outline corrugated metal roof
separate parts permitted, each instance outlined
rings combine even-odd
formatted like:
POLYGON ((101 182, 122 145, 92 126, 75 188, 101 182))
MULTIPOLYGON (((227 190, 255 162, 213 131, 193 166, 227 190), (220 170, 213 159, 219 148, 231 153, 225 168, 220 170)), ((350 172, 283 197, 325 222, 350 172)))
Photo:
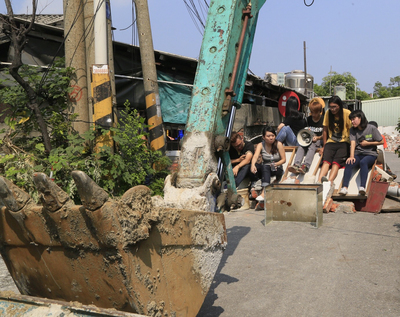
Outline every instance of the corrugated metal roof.
MULTIPOLYGON (((61 28, 63 27, 63 22, 64 18, 63 14, 39 14, 35 16, 35 24, 39 24, 61 28)), ((30 22, 32 18, 32 15, 21 14, 18 14, 14 15, 15 18, 24 21, 30 22)))
POLYGON ((384 98, 362 101, 362 109, 366 116, 369 121, 376 121, 379 126, 396 126, 400 117, 400 97, 393 97, 391 98, 384 98))

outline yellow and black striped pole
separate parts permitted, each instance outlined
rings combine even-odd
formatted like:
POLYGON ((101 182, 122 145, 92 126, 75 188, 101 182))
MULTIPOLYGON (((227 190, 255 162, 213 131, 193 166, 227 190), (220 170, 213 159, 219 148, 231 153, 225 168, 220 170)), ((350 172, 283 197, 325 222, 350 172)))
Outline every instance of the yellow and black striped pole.
MULTIPOLYGON (((110 129, 113 124, 112 107, 112 96, 111 83, 109 73, 108 65, 93 65, 92 74, 92 85, 93 107, 93 120, 95 124, 95 129, 100 128, 106 129, 110 129)), ((111 132, 97 137, 96 142, 95 151, 98 152, 101 147, 105 145, 113 148, 113 141, 111 137, 111 132)))
POLYGON ((150 92, 145 96, 146 104, 146 112, 149 129, 150 148, 155 150, 159 150, 165 154, 165 138, 162 118, 160 109, 161 109, 159 101, 159 96, 154 92, 150 92))
POLYGON ((166 148, 166 138, 162 120, 160 101, 158 89, 157 76, 150 22, 147 0, 135 0, 137 24, 138 30, 143 79, 145 95, 147 122, 149 126, 149 131, 150 147, 155 150, 160 150, 164 155, 166 148))

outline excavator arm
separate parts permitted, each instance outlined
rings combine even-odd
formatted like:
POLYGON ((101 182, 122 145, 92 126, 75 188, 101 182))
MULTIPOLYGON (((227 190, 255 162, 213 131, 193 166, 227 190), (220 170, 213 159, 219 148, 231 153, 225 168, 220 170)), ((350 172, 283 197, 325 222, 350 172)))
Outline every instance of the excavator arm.
POLYGON ((228 151, 230 143, 229 141, 235 116, 236 105, 241 105, 259 10, 266 0, 248 1, 233 0, 235 1, 211 1, 195 79, 186 127, 185 136, 183 140, 178 172, 175 180, 167 179, 166 200, 176 199, 180 191, 174 190, 174 198, 168 196, 170 185, 180 189, 183 196, 190 196, 192 201, 196 199, 195 194, 191 195, 188 188, 195 192, 196 187, 200 189, 202 196, 212 199, 207 204, 199 203, 212 211, 216 207, 212 201, 214 194, 204 195, 204 184, 208 182, 211 186, 208 192, 218 192, 218 187, 223 176, 223 168, 224 166, 228 182, 228 201, 232 204, 237 203, 237 197, 236 188, 228 151), (207 177, 212 179, 207 181, 207 177))

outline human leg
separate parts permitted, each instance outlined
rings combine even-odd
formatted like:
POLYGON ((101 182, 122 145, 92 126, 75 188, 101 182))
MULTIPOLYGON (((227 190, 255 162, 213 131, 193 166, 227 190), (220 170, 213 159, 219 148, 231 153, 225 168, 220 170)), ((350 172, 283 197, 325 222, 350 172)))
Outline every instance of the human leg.
POLYGON ((276 170, 276 171, 271 172, 271 175, 276 177, 276 180, 278 183, 281 179, 284 173, 283 168, 280 166, 278 166, 276 170))
POLYGON ((324 160, 322 167, 321 167, 318 179, 318 182, 321 183, 321 179, 327 175, 331 164, 325 161, 324 160))
POLYGON ((271 170, 270 165, 264 164, 262 164, 262 187, 268 186, 270 184, 271 176, 271 170))
POLYGON ((316 142, 314 142, 308 147, 306 155, 304 161, 303 165, 304 163, 309 169, 311 165, 314 158, 315 152, 316 154, 317 149, 321 147, 321 141, 319 140, 316 142))
POLYGON ((295 174, 299 174, 299 169, 303 160, 306 149, 300 146, 298 146, 297 149, 293 164, 288 167, 288 171, 295 174))
POLYGON ((308 154, 308 149, 300 146, 298 146, 294 160, 294 165, 296 166, 300 166, 303 160, 304 156, 307 151, 308 154))
POLYGON ((340 167, 345 166, 347 158, 349 157, 349 144, 346 142, 340 142, 334 144, 332 149, 334 153, 331 170, 329 177, 329 181, 333 182, 336 178, 340 167))
POLYGON ((299 146, 298 141, 297 143, 297 138, 290 127, 288 126, 284 126, 279 132, 276 138, 276 139, 282 143, 286 142, 287 145, 292 146, 299 146))
POLYGON ((360 187, 364 187, 365 188, 368 175, 369 168, 372 167, 376 159, 376 157, 371 155, 366 155, 368 156, 361 156, 359 157, 360 165, 360 179, 361 179, 360 183, 360 187))
POLYGON ((240 168, 238 173, 235 178, 236 187, 240 187, 239 186, 244 179, 249 173, 250 169, 250 164, 248 164, 240 168))
POLYGON ((331 167, 331 172, 330 172, 328 180, 332 183, 333 183, 336 178, 340 167, 341 166, 336 163, 333 163, 331 167))
POLYGON ((266 164, 262 164, 262 171, 261 186, 263 187, 268 186, 271 182, 271 166, 266 164))
POLYGON ((263 201, 264 199, 264 188, 270 184, 271 178, 271 170, 270 165, 264 164, 262 164, 262 185, 261 183, 262 189, 261 194, 255 199, 258 201, 263 201))
POLYGON ((355 162, 353 163, 346 163, 345 168, 343 180, 342 185, 342 189, 343 187, 347 189, 348 188, 352 173, 353 169, 359 167, 360 160, 359 157, 355 156, 355 162))
POLYGON ((250 175, 251 185, 251 189, 256 189, 256 183, 260 180, 262 179, 262 164, 255 163, 257 164, 255 164, 257 171, 258 172, 254 173, 250 172, 249 175, 250 175))
POLYGON ((320 170, 319 176, 318 178, 318 182, 321 183, 323 177, 325 178, 332 164, 333 158, 335 153, 335 149, 334 148, 335 144, 333 143, 327 143, 324 148, 323 156, 322 161, 323 159, 323 164, 320 170))

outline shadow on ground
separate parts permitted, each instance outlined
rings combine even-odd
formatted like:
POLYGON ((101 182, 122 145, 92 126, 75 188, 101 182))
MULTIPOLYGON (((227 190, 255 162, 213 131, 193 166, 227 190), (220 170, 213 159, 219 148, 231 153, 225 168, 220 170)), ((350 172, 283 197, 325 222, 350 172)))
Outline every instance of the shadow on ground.
POLYGON ((216 290, 220 283, 225 283, 230 284, 238 281, 238 279, 234 277, 221 273, 222 270, 226 263, 229 256, 233 255, 236 249, 242 238, 246 236, 250 231, 250 227, 239 226, 235 226, 227 230, 227 238, 228 242, 226 250, 225 250, 219 266, 212 283, 210 289, 200 310, 197 317, 213 317, 218 316, 222 314, 224 310, 221 306, 213 306, 218 297, 216 290))

